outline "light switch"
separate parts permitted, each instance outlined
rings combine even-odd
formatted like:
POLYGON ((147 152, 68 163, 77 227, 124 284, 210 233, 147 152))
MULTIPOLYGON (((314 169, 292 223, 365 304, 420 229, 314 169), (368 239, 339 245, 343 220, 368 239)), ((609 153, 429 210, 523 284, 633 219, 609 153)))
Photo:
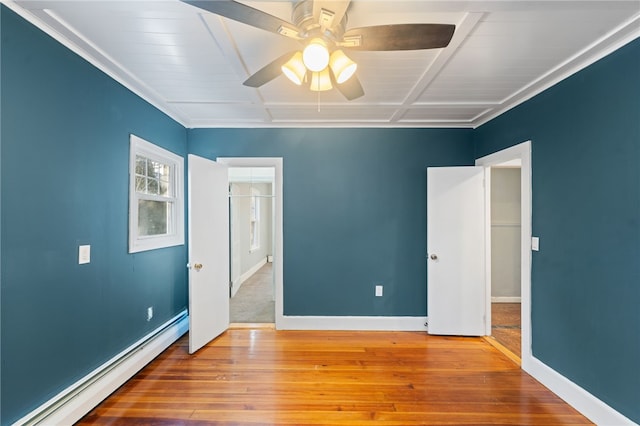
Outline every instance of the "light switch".
POLYGON ((86 264, 90 263, 90 245, 83 245, 79 246, 79 252, 78 263, 81 264, 86 264))
POLYGON ((375 288, 375 295, 376 297, 380 297, 383 296, 383 286, 381 285, 376 285, 375 288))
POLYGON ((534 251, 539 251, 539 237, 532 237, 531 242, 531 249, 534 251))

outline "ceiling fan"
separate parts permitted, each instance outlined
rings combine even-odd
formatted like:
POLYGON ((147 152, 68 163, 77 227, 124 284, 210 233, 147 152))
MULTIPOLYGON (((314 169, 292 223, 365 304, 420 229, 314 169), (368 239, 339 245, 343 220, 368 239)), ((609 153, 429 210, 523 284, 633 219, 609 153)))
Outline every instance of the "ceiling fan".
POLYGON ((364 90, 355 73, 357 66, 344 52, 352 50, 373 51, 413 50, 442 48, 448 45, 454 33, 455 25, 447 24, 429 24, 425 23, 381 25, 347 29, 347 10, 351 0, 300 0, 294 4, 292 14, 292 23, 239 2, 230 0, 180 0, 186 3, 221 16, 299 41, 301 45, 301 49, 280 56, 249 77, 243 84, 247 86, 257 88, 283 74, 297 85, 308 84, 311 91, 331 90, 335 86, 349 101, 364 95, 364 90))

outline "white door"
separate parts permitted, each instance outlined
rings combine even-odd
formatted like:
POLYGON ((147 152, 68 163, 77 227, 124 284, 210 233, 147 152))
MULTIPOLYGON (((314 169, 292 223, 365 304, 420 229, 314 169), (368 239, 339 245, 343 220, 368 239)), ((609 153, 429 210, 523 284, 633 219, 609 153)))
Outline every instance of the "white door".
POLYGON ((427 310, 429 334, 478 336, 485 334, 486 289, 485 284, 485 222, 484 167, 438 167, 427 169, 427 243, 428 273, 427 310))
POLYGON ((188 222, 189 236, 189 352, 194 353, 228 328, 229 324, 229 232, 228 181, 227 166, 193 155, 188 155, 188 184, 189 214, 188 222))

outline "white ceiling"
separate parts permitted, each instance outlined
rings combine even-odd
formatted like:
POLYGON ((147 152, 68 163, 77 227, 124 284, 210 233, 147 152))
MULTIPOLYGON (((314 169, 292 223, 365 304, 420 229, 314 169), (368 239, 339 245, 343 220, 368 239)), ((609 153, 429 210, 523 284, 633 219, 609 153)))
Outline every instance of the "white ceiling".
MULTIPOLYGON (((178 1, 18 0, 3 2, 163 111, 187 127, 297 127, 301 126, 430 127, 458 127, 475 128, 630 41, 640 36, 640 1, 397 1, 353 0, 348 11, 348 28, 397 23, 444 23, 457 25, 450 45, 444 49, 386 52, 353 51, 348 54, 359 64, 357 73, 366 95, 350 102, 335 90, 318 93, 296 86, 282 75, 259 89, 242 86, 242 81, 277 57, 299 46, 293 40, 214 15, 178 1)), ((244 3, 291 22, 292 1, 254 1, 244 3)))

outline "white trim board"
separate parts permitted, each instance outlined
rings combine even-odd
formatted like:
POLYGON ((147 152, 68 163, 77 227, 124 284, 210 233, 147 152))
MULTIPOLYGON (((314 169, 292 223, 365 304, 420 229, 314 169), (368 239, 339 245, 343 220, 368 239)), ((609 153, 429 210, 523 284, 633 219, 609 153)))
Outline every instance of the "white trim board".
POLYGON ((534 357, 529 361, 525 371, 566 402, 594 423, 598 425, 614 425, 618 426, 637 425, 637 424, 602 401, 587 391, 534 357))
POLYGON ((498 296, 494 297, 491 297, 491 303, 521 303, 521 297, 509 297, 498 296))
POLYGON ((259 270, 263 266, 267 263, 267 257, 265 257, 238 278, 237 283, 233 281, 232 290, 232 297, 236 295, 242 284, 259 270))
MULTIPOLYGON (((532 359, 531 342, 530 290, 531 286, 531 225, 532 221, 531 210, 532 189, 531 182, 532 171, 531 154, 531 141, 527 141, 475 160, 475 164, 487 168, 507 164, 512 164, 514 160, 520 161, 521 167, 521 259, 521 329, 522 365, 525 370, 528 362, 532 359)), ((491 255, 491 236, 490 209, 486 214, 486 286, 486 315, 487 319, 486 334, 491 336, 491 255)), ((485 186, 486 196, 490 197, 490 174, 486 173, 487 178, 485 186)), ((486 203, 488 210, 491 203, 486 203)))
POLYGON ((278 329, 287 330, 328 330, 351 331, 427 331, 426 323, 427 321, 427 316, 411 317, 360 316, 283 316, 279 324, 278 329))
POLYGON ((72 424, 80 419, 118 388, 188 331, 188 319, 187 310, 180 313, 147 335, 46 402, 14 423, 14 425, 33 425, 37 424, 54 425, 72 424))

